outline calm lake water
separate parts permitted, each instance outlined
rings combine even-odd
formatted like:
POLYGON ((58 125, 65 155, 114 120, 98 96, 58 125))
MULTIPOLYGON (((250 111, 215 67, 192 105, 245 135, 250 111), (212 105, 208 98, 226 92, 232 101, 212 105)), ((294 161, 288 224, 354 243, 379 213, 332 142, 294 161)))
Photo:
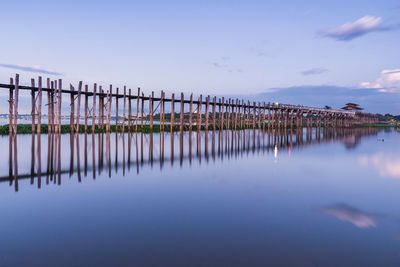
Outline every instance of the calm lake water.
POLYGON ((17 141, 17 161, 14 160, 13 146, 9 155, 9 136, 1 137, 0 200, 1 217, 0 224, 0 266, 400 266, 400 133, 395 130, 359 129, 348 129, 327 133, 308 133, 304 128, 304 133, 260 133, 251 131, 232 133, 183 133, 145 135, 79 135, 78 139, 67 135, 61 135, 61 140, 41 135, 39 151, 37 136, 19 135, 17 141))

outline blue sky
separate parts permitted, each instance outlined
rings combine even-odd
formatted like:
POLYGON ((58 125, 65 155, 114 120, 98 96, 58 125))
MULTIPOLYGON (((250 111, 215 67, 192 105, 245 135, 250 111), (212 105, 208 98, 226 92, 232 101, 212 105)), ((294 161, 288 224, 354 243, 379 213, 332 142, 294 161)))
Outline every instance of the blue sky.
POLYGON ((0 23, 2 35, 0 61, 0 82, 4 83, 16 72, 21 73, 22 83, 29 83, 30 78, 40 76, 64 79, 64 85, 82 80, 86 83, 112 84, 116 86, 142 87, 145 92, 164 90, 171 92, 189 92, 218 95, 251 95, 261 101, 285 102, 285 99, 321 106, 329 103, 339 109, 351 95, 353 101, 359 101, 368 111, 400 113, 400 55, 398 51, 400 43, 400 1, 341 1, 185 1, 31 1, 2 1, 0 23))

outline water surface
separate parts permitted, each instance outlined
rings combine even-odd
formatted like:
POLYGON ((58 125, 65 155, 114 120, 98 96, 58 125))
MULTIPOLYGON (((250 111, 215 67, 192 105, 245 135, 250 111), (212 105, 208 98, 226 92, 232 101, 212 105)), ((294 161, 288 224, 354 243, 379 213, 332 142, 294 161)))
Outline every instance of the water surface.
POLYGON ((14 147, 9 151, 9 136, 1 137, 0 200, 1 218, 0 266, 400 266, 400 193, 400 155, 398 151, 400 136, 395 130, 379 131, 375 129, 344 129, 327 132, 275 132, 199 133, 171 133, 149 135, 135 134, 88 135, 52 137, 41 135, 39 151, 37 136, 21 135, 17 138, 17 161, 14 160, 14 147))

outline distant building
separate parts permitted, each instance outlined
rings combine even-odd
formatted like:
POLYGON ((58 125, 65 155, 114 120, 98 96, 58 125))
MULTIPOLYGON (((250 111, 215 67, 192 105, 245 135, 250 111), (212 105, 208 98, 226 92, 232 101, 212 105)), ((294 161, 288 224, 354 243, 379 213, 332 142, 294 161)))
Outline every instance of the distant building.
POLYGON ((364 109, 358 106, 360 105, 353 103, 346 103, 346 106, 341 108, 341 109, 346 110, 362 110, 364 109))

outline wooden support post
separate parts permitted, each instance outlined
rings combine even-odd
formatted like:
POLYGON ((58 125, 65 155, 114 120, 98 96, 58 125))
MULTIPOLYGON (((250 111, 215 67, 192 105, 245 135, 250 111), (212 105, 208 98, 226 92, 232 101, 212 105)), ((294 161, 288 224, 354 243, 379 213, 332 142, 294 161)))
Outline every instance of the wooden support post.
MULTIPOLYGON (((14 131, 15 137, 14 135, 15 139, 17 134, 18 114, 18 110, 19 92, 19 74, 16 74, 15 79, 15 90, 14 107, 13 111, 14 119, 14 131)), ((17 145, 15 144, 14 144, 15 146, 17 145)), ((15 160, 16 162, 16 159, 15 160)))
POLYGON ((140 96, 140 88, 138 88, 137 102, 136 109, 136 133, 138 130, 138 122, 139 112, 140 96))
POLYGON ((123 103, 123 112, 122 127, 122 133, 126 132, 125 131, 125 125, 126 109, 126 86, 124 86, 124 90, 123 103))
MULTIPOLYGON (((99 117, 98 119, 99 123, 99 127, 101 130, 101 132, 103 132, 104 120, 104 93, 102 87, 103 86, 99 86, 99 117)), ((100 160, 100 157, 99 158, 100 160)), ((100 168, 100 165, 99 166, 100 168)))
POLYGON ((165 108, 164 93, 165 92, 161 91, 160 113, 160 131, 164 131, 164 120, 165 108))
POLYGON ((80 133, 79 132, 80 118, 80 110, 81 98, 82 82, 83 81, 80 81, 78 87, 77 103, 77 107, 76 122, 76 134, 80 133))
POLYGON ((191 94, 190 97, 190 103, 189 118, 189 130, 191 134, 192 128, 192 121, 193 105, 193 94, 191 94))
MULTIPOLYGON (((75 108, 74 101, 74 88, 71 83, 70 86, 70 118, 70 128, 71 134, 74 134, 74 112, 75 108)), ((49 115, 50 117, 50 113, 49 111, 49 115)))
POLYGON ((175 96, 173 92, 171 100, 171 117, 170 128, 171 134, 172 134, 174 126, 175 114, 174 108, 175 104, 175 96))
MULTIPOLYGON (((131 93, 131 89, 129 89, 128 104, 128 132, 130 135, 131 131, 131 113, 132 115, 131 110, 131 97, 132 99, 131 93)), ((130 164, 130 160, 128 163, 130 164)), ((130 152, 130 147, 129 150, 130 152)))
POLYGON ((84 121, 84 133, 87 134, 87 127, 88 111, 88 85, 85 85, 85 99, 84 110, 85 114, 84 121))
POLYGON ((253 102, 253 131, 255 130, 256 124, 256 111, 257 105, 256 107, 256 102, 253 102))
MULTIPOLYGON (((61 115, 62 99, 62 81, 60 78, 58 81, 58 91, 59 89, 58 98, 58 130, 59 134, 61 134, 61 115)), ((58 141, 60 142, 60 140, 58 141)), ((60 145, 60 143, 58 144, 60 145)))
POLYGON ((216 129, 216 98, 214 95, 213 102, 213 109, 212 113, 213 115, 212 114, 213 118, 213 131, 217 130, 216 129))
POLYGON ((32 128, 31 130, 33 135, 35 132, 35 115, 36 111, 35 94, 35 90, 33 89, 35 86, 35 80, 33 79, 31 79, 31 87, 34 87, 31 90, 31 114, 32 128))
POLYGON ((93 135, 95 131, 95 127, 96 111, 96 93, 97 85, 98 84, 94 83, 93 96, 93 101, 92 118, 92 133, 93 135))
POLYGON ((206 99, 206 107, 205 126, 206 131, 208 131, 209 121, 209 108, 210 96, 207 96, 206 99))
POLYGON ((42 78, 40 75, 38 78, 38 117, 37 132, 39 136, 41 132, 41 117, 42 99, 42 78))
POLYGON ((197 129, 199 133, 201 131, 202 119, 202 95, 200 95, 198 106, 198 116, 197 129))
POLYGON ((144 111, 144 100, 145 102, 144 98, 144 94, 142 91, 141 104, 141 131, 143 131, 143 127, 144 111))
POLYGON ((154 92, 155 91, 151 92, 151 95, 149 100, 150 120, 150 131, 153 132, 153 125, 154 107, 153 101, 154 97, 154 92))
POLYGON ((108 113, 107 119, 108 133, 112 132, 111 131, 111 115, 112 99, 112 85, 110 85, 110 89, 108 99, 108 111, 107 109, 108 113))
POLYGON ((264 134, 265 128, 266 112, 266 104, 267 103, 263 102, 263 109, 262 124, 262 130, 264 134))
MULTIPOLYGON (((116 133, 118 133, 118 129, 119 117, 119 112, 118 114, 119 110, 119 89, 117 86, 116 91, 116 116, 115 129, 116 133)), ((112 95, 111 93, 111 97, 112 99, 112 95)))
POLYGON ((222 98, 222 106, 221 121, 221 129, 224 130, 224 117, 225 115, 224 116, 225 101, 223 96, 222 98))
MULTIPOLYGON (((13 119, 14 100, 13 95, 14 89, 12 86, 9 90, 9 133, 10 137, 14 134, 13 119)), ((10 78, 10 85, 14 86, 13 78, 10 78)), ((12 173, 13 172, 9 173, 12 174, 12 173)), ((10 143, 11 145, 11 142, 10 143)))
POLYGON ((181 93, 181 99, 180 103, 181 107, 180 112, 180 132, 183 132, 184 116, 184 95, 185 94, 181 93))

